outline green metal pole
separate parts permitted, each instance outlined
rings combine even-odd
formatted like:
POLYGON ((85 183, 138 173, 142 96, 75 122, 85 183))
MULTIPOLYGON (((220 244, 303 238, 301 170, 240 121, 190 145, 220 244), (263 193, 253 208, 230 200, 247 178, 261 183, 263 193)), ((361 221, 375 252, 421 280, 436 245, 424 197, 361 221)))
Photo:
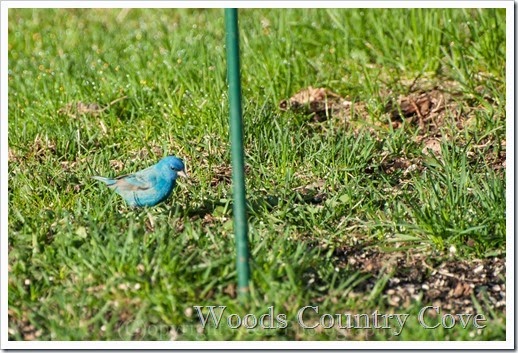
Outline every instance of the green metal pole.
POLYGON ((243 128, 242 117, 240 70, 239 47, 238 18, 237 9, 225 9, 226 40, 227 54, 227 63, 229 90, 230 118, 230 132, 232 164, 233 199, 234 229, 236 242, 237 258, 238 292, 241 299, 247 298, 249 290, 249 283, 250 271, 249 264, 248 231, 246 211, 246 202, 244 168, 243 128))

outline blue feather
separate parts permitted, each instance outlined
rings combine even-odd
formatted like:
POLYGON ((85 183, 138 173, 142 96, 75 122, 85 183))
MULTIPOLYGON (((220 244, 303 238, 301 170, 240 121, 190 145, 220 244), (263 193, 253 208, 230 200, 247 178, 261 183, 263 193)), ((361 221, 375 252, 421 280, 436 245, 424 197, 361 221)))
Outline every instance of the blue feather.
POLYGON ((135 207, 154 206, 161 202, 165 201, 171 194, 174 188, 178 176, 186 177, 184 164, 181 159, 173 156, 167 156, 154 165, 138 172, 113 178, 109 178, 98 176, 91 177, 104 183, 111 189, 123 197, 130 207, 135 207))

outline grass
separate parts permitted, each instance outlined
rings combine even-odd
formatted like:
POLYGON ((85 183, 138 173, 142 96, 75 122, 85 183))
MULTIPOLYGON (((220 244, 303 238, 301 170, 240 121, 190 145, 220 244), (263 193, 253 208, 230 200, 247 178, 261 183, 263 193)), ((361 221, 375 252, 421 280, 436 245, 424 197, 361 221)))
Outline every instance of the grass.
POLYGON ((464 328, 425 330, 416 319, 420 308, 433 304, 421 294, 405 306, 391 306, 386 289, 395 271, 376 273, 341 262, 336 253, 345 246, 374 247, 386 255, 397 251, 419 254, 438 263, 451 259, 459 262, 505 255, 505 169, 495 167, 505 145, 505 10, 420 9, 288 10, 240 10, 240 19, 247 184, 253 286, 249 302, 243 306, 234 298, 236 277, 232 220, 224 26, 223 10, 9 9, 9 338, 13 340, 196 340, 352 340, 505 340, 505 312, 473 297, 477 310, 489 318, 486 329, 464 328), (446 115, 449 120, 435 135, 440 142, 441 154, 426 153, 418 139, 419 131, 410 122, 394 129, 383 111, 388 95, 407 94, 408 82, 417 78, 432 82, 455 82, 459 109, 446 115), (171 199, 159 207, 133 211, 106 188, 90 179, 90 175, 117 175, 145 168, 167 153, 183 157, 192 179, 179 182, 171 199), (277 104, 307 86, 325 87, 356 102, 365 102, 369 120, 356 120, 354 129, 335 118, 316 124, 302 114, 278 111, 277 104), (301 329, 294 320, 300 307, 319 304, 320 313, 410 313, 408 322, 398 337, 387 329, 301 329), (193 306, 224 305, 228 313, 264 315, 272 305, 276 314, 287 314, 287 329, 230 329, 225 325, 203 328, 194 310, 193 306), (99 114, 57 114, 60 108, 77 101, 109 107, 99 114), (386 172, 387 162, 399 158, 416 161, 417 170, 386 172), (314 202, 301 190, 326 194, 322 202, 314 202), (460 115, 464 128, 455 127, 460 115))

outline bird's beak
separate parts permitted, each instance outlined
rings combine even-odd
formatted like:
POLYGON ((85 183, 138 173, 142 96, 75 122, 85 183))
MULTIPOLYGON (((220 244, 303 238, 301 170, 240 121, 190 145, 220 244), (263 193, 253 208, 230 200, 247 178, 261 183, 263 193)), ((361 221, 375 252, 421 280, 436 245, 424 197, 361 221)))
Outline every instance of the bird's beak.
POLYGON ((183 171, 178 171, 177 174, 182 177, 184 178, 188 178, 187 173, 186 175, 185 171, 181 170, 183 171))

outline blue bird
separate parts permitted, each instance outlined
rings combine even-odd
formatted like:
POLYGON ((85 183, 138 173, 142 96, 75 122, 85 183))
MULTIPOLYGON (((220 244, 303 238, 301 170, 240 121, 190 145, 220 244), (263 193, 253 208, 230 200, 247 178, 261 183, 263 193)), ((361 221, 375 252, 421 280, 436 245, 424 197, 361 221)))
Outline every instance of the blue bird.
POLYGON ((93 176, 92 178, 103 182, 111 189, 117 193, 132 207, 154 206, 161 202, 166 200, 170 195, 175 185, 178 176, 187 177, 184 164, 182 160, 174 156, 167 156, 154 165, 145 169, 132 174, 124 175, 113 179, 99 176, 93 176))

